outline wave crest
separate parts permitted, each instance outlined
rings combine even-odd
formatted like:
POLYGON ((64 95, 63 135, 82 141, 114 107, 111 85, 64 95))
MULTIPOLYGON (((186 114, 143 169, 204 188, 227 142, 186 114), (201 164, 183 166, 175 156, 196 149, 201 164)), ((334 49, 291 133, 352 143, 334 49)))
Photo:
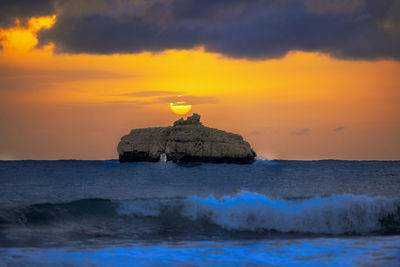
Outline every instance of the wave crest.
POLYGON ((177 212, 182 216, 193 221, 205 220, 215 224, 227 230, 247 231, 268 230, 280 232, 293 232, 327 234, 362 234, 380 231, 399 232, 400 218, 400 201, 381 197, 374 197, 346 195, 334 196, 324 198, 318 197, 302 201, 274 200, 264 195, 247 192, 243 192, 231 197, 227 196, 220 199, 210 196, 206 198, 192 197, 180 200, 160 200, 156 202, 140 201, 132 201, 120 203, 118 210, 119 215, 142 216, 163 216, 166 210, 177 212))
POLYGON ((93 233, 93 235, 126 235, 141 236, 145 234, 154 234, 165 233, 170 236, 185 235, 191 236, 195 233, 204 236, 216 235, 229 236, 242 231, 253 234, 266 233, 335 234, 347 234, 354 235, 375 233, 394 234, 400 234, 400 199, 391 199, 379 197, 344 195, 325 197, 319 197, 303 200, 276 200, 260 194, 248 192, 242 192, 235 195, 218 198, 211 196, 204 198, 197 197, 161 199, 142 199, 122 201, 103 199, 85 199, 64 203, 46 203, 7 209, 0 209, 0 227, 7 227, 8 232, 19 227, 27 227, 36 231, 47 229, 44 225, 61 232, 69 231, 81 233, 93 233))

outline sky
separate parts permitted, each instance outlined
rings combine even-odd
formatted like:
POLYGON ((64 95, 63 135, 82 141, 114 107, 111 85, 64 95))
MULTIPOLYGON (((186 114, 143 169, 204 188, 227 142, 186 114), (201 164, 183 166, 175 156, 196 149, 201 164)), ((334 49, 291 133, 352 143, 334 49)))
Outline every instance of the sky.
POLYGON ((181 117, 170 110, 170 103, 182 100, 192 105, 191 113, 200 113, 203 125, 241 134, 251 145, 259 157, 269 159, 293 159, 306 160, 323 159, 400 160, 400 4, 398 0, 127 0, 36 0, 0 0, 0 160, 41 159, 110 159, 118 157, 116 148, 120 138, 134 128, 171 125, 181 117))

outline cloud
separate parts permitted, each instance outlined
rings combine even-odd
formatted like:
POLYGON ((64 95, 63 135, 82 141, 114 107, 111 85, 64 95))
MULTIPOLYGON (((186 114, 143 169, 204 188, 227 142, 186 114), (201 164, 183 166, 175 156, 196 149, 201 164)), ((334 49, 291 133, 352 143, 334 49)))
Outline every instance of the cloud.
POLYGON ((146 98, 151 97, 151 100, 137 100, 148 104, 159 103, 166 104, 178 102, 184 102, 191 105, 208 104, 214 104, 218 103, 218 99, 213 96, 203 96, 183 95, 184 91, 170 91, 152 90, 147 91, 142 91, 108 95, 109 96, 122 96, 138 98, 146 98))
POLYGON ((296 130, 291 132, 291 135, 296 136, 302 136, 309 135, 311 133, 311 129, 307 128, 302 128, 304 129, 296 130))
MULTIPOLYGON (((30 14, 38 13, 42 4, 44 14, 57 9, 57 21, 51 29, 41 31, 39 35, 40 46, 52 41, 58 53, 89 53, 93 54, 138 53, 144 51, 157 52, 169 49, 189 49, 202 46, 208 51, 220 53, 234 58, 262 59, 283 57, 288 51, 297 50, 327 53, 336 58, 373 60, 380 59, 391 59, 400 60, 400 33, 398 29, 400 24, 400 1, 394 0, 267 0, 137 0, 123 1, 119 0, 47 1, 0 1, 0 10, 16 10, 9 13, 2 11, 5 21, 18 15, 18 3, 22 7, 25 2, 32 6, 30 14)), ((21 17, 27 16, 24 7, 20 13, 21 17)))
POLYGON ((148 97, 161 96, 165 96, 180 95, 184 93, 183 91, 168 91, 152 90, 148 90, 150 91, 145 91, 133 92, 121 94, 113 95, 114 96, 119 96, 138 97, 148 97))
POLYGON ((255 135, 261 135, 265 133, 265 130, 259 129, 255 129, 251 131, 250 134, 255 135))
POLYGON ((166 103, 181 102, 179 101, 185 102, 192 105, 197 104, 214 104, 218 103, 218 99, 216 97, 210 96, 192 96, 189 95, 180 97, 176 96, 172 96, 160 97, 156 99, 156 102, 161 103, 166 103))
POLYGON ((333 131, 337 132, 345 130, 347 128, 344 126, 339 126, 335 128, 334 127, 333 131))
POLYGON ((120 74, 111 72, 94 70, 69 70, 27 69, 8 68, 0 67, 0 90, 5 90, 27 88, 37 88, 43 86, 44 84, 48 84, 60 82, 70 82, 84 80, 111 79, 119 79, 137 77, 132 74, 120 74))
POLYGON ((344 0, 346 1, 340 0, 305 0, 305 4, 308 9, 309 10, 313 12, 325 14, 324 13, 330 14, 351 13, 365 6, 365 0, 344 0))
POLYGON ((55 13, 55 1, 53 0, 0 0, 0 27, 5 27, 13 25, 17 18, 24 23, 28 18, 36 16, 43 16, 50 15, 55 13))

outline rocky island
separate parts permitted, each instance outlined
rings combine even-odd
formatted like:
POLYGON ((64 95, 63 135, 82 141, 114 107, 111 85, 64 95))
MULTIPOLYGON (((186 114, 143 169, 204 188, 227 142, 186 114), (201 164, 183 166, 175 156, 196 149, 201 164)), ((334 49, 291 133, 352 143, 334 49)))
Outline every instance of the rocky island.
POLYGON ((132 130, 129 134, 122 137, 118 145, 119 158, 120 162, 130 162, 145 161, 156 162, 162 160, 170 160, 176 162, 199 162, 251 164, 255 161, 256 154, 249 144, 239 134, 230 133, 217 129, 203 126, 200 120, 200 115, 194 114, 185 120, 183 118, 174 122, 173 126, 163 127, 154 127, 132 130))

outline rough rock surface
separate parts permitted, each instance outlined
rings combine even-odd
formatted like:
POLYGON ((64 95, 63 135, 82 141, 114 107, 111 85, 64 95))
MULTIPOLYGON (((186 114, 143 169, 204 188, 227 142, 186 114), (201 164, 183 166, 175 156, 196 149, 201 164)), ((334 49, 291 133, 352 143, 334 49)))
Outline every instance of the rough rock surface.
POLYGON ((203 126, 200 121, 200 115, 194 114, 186 120, 181 119, 175 122, 174 126, 137 129, 132 130, 129 134, 122 137, 118 145, 119 158, 120 162, 125 162, 148 161, 155 162, 160 160, 160 156, 164 153, 168 159, 177 162, 202 162, 225 163, 233 163, 250 164, 254 162, 256 154, 247 142, 238 134, 230 133, 220 130, 203 126))

